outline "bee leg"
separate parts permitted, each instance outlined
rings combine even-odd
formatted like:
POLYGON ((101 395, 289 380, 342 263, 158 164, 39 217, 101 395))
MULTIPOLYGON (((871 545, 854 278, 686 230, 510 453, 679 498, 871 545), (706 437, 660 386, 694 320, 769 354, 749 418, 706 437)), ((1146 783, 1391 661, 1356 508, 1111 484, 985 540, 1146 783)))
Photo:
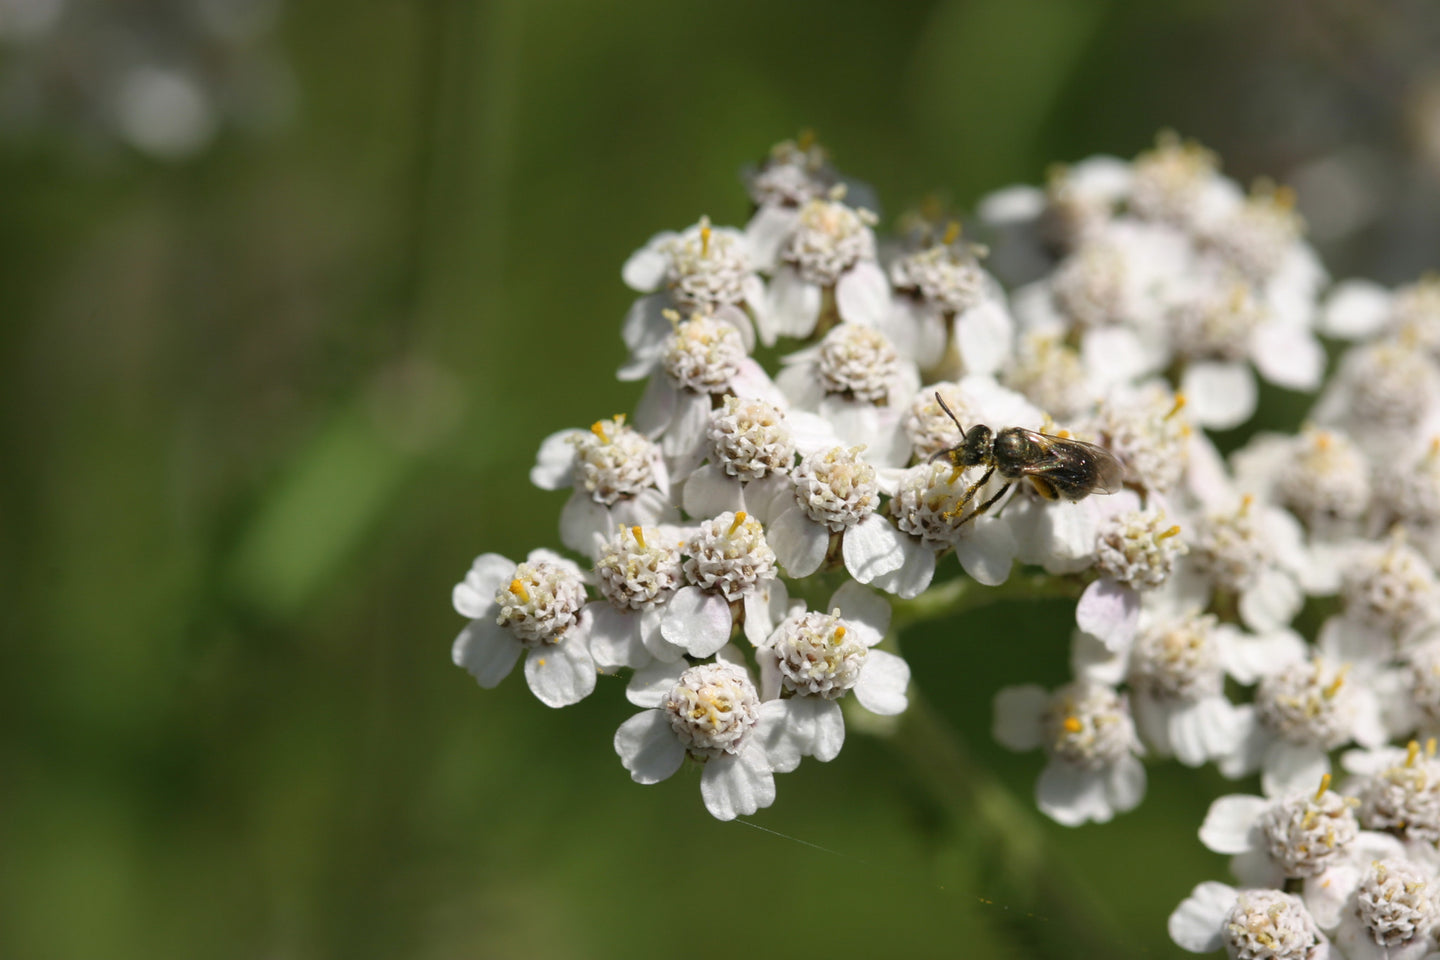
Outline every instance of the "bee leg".
POLYGON ((978 491, 991 477, 996 469, 993 465, 987 468, 980 480, 970 486, 958 502, 942 514, 943 519, 948 520, 960 515, 973 499, 978 491))
POLYGON ((1006 483, 997 493, 978 507, 968 516, 961 520, 961 524, 981 515, 985 513, 1011 489, 1012 484, 1006 483))

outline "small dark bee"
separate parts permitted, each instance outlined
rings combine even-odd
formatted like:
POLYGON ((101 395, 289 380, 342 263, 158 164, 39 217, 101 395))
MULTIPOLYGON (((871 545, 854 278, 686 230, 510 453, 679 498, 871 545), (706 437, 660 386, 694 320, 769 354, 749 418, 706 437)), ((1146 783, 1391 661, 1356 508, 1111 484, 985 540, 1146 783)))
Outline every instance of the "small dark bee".
POLYGON ((1017 482, 1027 479, 1038 493, 1047 500, 1077 501, 1093 494, 1114 494, 1122 488, 1125 468, 1116 457, 1103 447, 1075 439, 1056 437, 1017 427, 1005 428, 996 433, 983 424, 973 425, 968 433, 937 391, 936 400, 960 430, 962 443, 938 453, 931 460, 942 458, 956 468, 983 466, 987 468, 979 481, 971 485, 957 504, 945 513, 947 519, 959 515, 997 471, 1005 483, 1002 489, 961 520, 961 524, 986 512, 1017 482))

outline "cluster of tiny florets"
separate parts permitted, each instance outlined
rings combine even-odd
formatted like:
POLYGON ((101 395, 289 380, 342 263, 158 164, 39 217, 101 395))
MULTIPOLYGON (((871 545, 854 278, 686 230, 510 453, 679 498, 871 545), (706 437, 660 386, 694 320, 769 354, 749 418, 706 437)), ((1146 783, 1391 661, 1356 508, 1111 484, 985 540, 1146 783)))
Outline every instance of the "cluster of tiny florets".
MULTIPOLYGON (((1392 290, 1359 281, 1331 284, 1288 189, 1263 180, 1246 189, 1223 172, 1218 154, 1170 133, 1131 161, 1102 156, 1054 168, 1044 185, 1014 186, 980 199, 974 224, 903 215, 888 235, 865 185, 841 174, 811 137, 780 143, 745 175, 752 218, 732 227, 700 219, 656 234, 624 264, 622 279, 641 296, 624 316, 621 380, 649 379, 633 412, 550 434, 530 475, 539 488, 565 492, 556 532, 569 555, 538 549, 521 561, 482 553, 451 595, 467 624, 452 645, 453 660, 490 688, 523 660, 524 681, 546 706, 571 706, 596 690, 598 675, 631 676, 626 694, 639 710, 615 731, 613 747, 634 781, 653 784, 691 763, 709 813, 727 820, 775 803, 777 776, 837 755, 857 709, 888 717, 907 708, 912 673, 899 652, 904 625, 938 619, 966 646, 1002 643, 967 613, 994 598, 1067 598, 1074 617, 1038 651, 1069 647, 1069 678, 1050 690, 1033 683, 961 695, 994 697, 994 736, 1009 748, 1039 751, 1035 804, 1062 825, 1107 821, 1144 801, 1147 763, 1160 758, 1253 780, 1265 796, 1220 796, 1198 836, 1229 856, 1237 885, 1203 882, 1169 920, 1181 947, 1263 960, 1351 957, 1358 942, 1407 958, 1440 945, 1440 766, 1432 736, 1440 731, 1440 283, 1432 276, 1392 290), (1316 397, 1299 426, 1283 434, 1254 429, 1263 382, 1316 397)), ((974 679, 919 676, 920 688, 974 679)))

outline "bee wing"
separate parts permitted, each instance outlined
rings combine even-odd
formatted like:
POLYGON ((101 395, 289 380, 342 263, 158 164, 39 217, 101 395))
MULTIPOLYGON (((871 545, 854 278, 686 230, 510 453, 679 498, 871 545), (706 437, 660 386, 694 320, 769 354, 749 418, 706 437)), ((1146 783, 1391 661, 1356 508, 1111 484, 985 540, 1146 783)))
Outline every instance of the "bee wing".
POLYGON ((1047 480, 1057 487, 1065 499, 1078 499, 1092 493, 1113 494, 1123 487, 1125 472, 1123 464, 1107 449, 1089 442, 1026 431, 1026 436, 1040 447, 1045 454, 1045 460, 1026 466, 1019 473, 1026 476, 1037 476, 1047 480))

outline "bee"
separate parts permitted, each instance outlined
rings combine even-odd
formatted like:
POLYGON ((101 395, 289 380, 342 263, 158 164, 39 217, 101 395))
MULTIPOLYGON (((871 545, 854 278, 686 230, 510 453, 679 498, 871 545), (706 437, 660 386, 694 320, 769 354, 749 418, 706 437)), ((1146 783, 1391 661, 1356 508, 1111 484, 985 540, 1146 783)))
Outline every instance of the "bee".
POLYGON ((937 391, 936 401, 961 431, 961 444, 935 454, 932 460, 943 459, 957 469, 978 466, 986 467, 982 477, 968 488, 959 502, 944 514, 949 519, 959 515, 996 472, 1005 483, 999 491, 961 520, 962 524, 986 512, 1017 482, 1027 479, 1038 493, 1047 500, 1079 501, 1093 494, 1112 494, 1121 490, 1124 480, 1124 466, 1111 452, 1100 446, 1079 440, 1052 436, 1019 427, 1007 427, 996 433, 984 424, 973 425, 968 433, 937 391))

